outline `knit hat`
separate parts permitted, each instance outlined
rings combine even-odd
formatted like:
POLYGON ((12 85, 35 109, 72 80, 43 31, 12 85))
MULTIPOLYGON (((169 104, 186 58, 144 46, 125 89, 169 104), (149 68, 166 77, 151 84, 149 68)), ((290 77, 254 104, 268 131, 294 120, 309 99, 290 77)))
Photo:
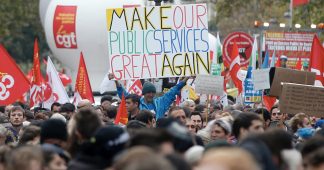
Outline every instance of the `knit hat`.
POLYGON ((66 122, 65 124, 62 120, 56 119, 49 119, 45 121, 44 121, 41 126, 40 143, 45 143, 43 142, 47 139, 58 139, 60 140, 67 141, 67 131, 66 122))
POLYGON ((223 128, 227 133, 227 134, 231 134, 232 130, 230 123, 227 122, 227 121, 219 119, 220 120, 216 120, 214 124, 216 124, 223 128))
POLYGON ((145 82, 143 86, 142 93, 143 95, 150 92, 156 93, 156 89, 154 85, 155 84, 153 84, 150 82, 145 82))

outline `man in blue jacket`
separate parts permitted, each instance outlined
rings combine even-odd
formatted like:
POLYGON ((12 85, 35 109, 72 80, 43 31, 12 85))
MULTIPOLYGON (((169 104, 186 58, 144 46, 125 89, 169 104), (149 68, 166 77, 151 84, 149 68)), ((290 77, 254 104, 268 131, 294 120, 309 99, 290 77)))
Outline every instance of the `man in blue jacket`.
MULTIPOLYGON (((140 110, 149 110, 155 113, 156 117, 156 120, 160 118, 163 118, 165 113, 169 108, 176 98, 176 96, 186 84, 186 83, 189 78, 190 77, 186 77, 176 85, 173 87, 166 93, 163 96, 155 98, 156 90, 155 86, 151 83, 149 82, 145 82, 143 86, 142 93, 143 96, 141 97, 139 106, 140 110)), ((115 81, 117 89, 117 92, 120 98, 122 97, 122 93, 124 93, 125 97, 130 94, 124 89, 124 87, 117 81, 115 81)), ((109 73, 109 80, 113 79, 113 75, 109 73)))

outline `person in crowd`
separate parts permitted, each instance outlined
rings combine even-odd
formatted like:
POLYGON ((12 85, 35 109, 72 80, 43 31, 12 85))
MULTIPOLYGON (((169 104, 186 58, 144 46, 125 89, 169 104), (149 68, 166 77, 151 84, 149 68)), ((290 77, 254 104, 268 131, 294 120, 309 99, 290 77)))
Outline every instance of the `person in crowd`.
POLYGON ((113 169, 116 170, 128 170, 132 169, 133 170, 153 170, 151 169, 158 170, 176 170, 172 165, 166 158, 161 155, 157 154, 149 148, 141 146, 142 147, 135 147, 131 148, 128 152, 121 156, 121 158, 114 164, 113 169))
POLYGON ((9 112, 8 117, 9 115, 9 120, 11 124, 11 126, 5 127, 8 129, 8 133, 6 141, 6 143, 11 143, 9 142, 17 143, 19 139, 19 132, 23 126, 23 123, 25 119, 25 111, 22 107, 18 106, 13 106, 9 112))
POLYGON ((99 105, 95 106, 93 108, 96 112, 98 116, 101 121, 102 125, 104 125, 105 124, 104 119, 104 115, 103 108, 99 105))
POLYGON ((111 107, 112 102, 113 104, 113 97, 110 95, 105 95, 101 97, 100 104, 104 111, 105 112, 107 111, 109 107, 111 107))
POLYGON ((267 109, 263 108, 259 108, 254 111, 254 112, 258 114, 263 121, 264 123, 264 129, 267 129, 269 126, 271 121, 271 117, 270 113, 267 109))
POLYGON ((18 145, 38 145, 40 142, 40 138, 41 128, 37 126, 33 125, 28 125, 30 126, 23 127, 21 131, 20 139, 19 140, 18 145))
POLYGON ((108 125, 108 126, 98 129, 96 133, 91 137, 89 141, 85 143, 81 146, 78 154, 69 162, 68 167, 69 170, 76 170, 103 169, 108 168, 112 166, 116 156, 117 158, 126 148, 127 143, 129 140, 129 134, 121 127, 112 125, 108 125))
POLYGON ((308 140, 301 144, 300 151, 302 155, 303 161, 303 165, 306 170, 309 167, 311 159, 312 159, 311 156, 313 153, 319 150, 321 150, 321 148, 324 148, 324 136, 322 136, 318 135, 308 140))
POLYGON ((70 158, 69 157, 68 153, 61 148, 54 145, 48 144, 43 144, 41 147, 43 155, 44 163, 44 170, 67 170, 67 165, 70 158))
POLYGON ((8 170, 43 170, 44 167, 43 162, 43 155, 40 147, 38 146, 21 146, 23 147, 19 147, 15 148, 8 153, 5 164, 5 169, 8 170))
POLYGON ((178 106, 173 106, 175 107, 171 107, 168 113, 168 117, 171 117, 176 119, 179 120, 180 123, 182 123, 182 125, 186 125, 186 115, 183 109, 184 108, 182 108, 178 106))
POLYGON ((129 116, 128 115, 128 120, 135 120, 137 115, 138 115, 140 111, 139 107, 140 101, 140 96, 139 96, 136 94, 129 94, 129 95, 125 97, 126 103, 126 108, 128 112, 129 116))
POLYGON ((154 128, 156 123, 155 120, 153 113, 147 110, 141 110, 136 117, 136 121, 137 120, 141 122, 145 123, 147 128, 154 128))
POLYGON ((66 103, 62 105, 61 106, 59 113, 63 115, 67 119, 68 121, 75 112, 75 110, 76 110, 74 105, 70 103, 66 103))
POLYGON ((15 107, 11 104, 6 106, 5 107, 5 112, 4 112, 9 118, 9 113, 12 108, 13 107, 15 107))
POLYGON ((175 152, 175 148, 174 148, 172 136, 166 131, 163 129, 140 129, 131 139, 129 145, 130 147, 139 146, 144 146, 148 147, 158 153, 165 154, 163 155, 171 154, 175 152))
POLYGON ((232 132, 236 139, 239 141, 243 139, 249 135, 247 134, 260 133, 264 132, 263 123, 262 119, 256 114, 254 113, 245 113, 243 112, 236 117, 233 123, 232 130, 232 132))
POLYGON ((110 106, 106 112, 107 118, 106 124, 113 123, 116 117, 118 109, 119 108, 115 106, 111 106, 111 108, 110 106))
POLYGON ((180 107, 185 107, 189 109, 191 113, 192 112, 195 110, 195 102, 193 100, 189 99, 184 101, 180 104, 180 107))
POLYGON ((309 156, 309 160, 307 168, 307 170, 323 170, 324 168, 324 147, 323 147, 318 150, 317 150, 309 156))
POLYGON ((224 140, 226 141, 230 137, 232 129, 231 128, 231 124, 224 120, 220 119, 219 120, 215 120, 211 128, 211 140, 213 141, 220 140, 224 140))
POLYGON ((211 149, 207 151, 204 155, 197 168, 197 170, 209 170, 213 169, 236 170, 260 170, 260 168, 251 155, 246 151, 242 149, 238 148, 229 148, 225 147, 223 148, 215 149, 211 149))
POLYGON ((270 124, 271 127, 277 127, 281 128, 285 130, 288 130, 288 125, 287 127, 285 120, 286 122, 287 114, 280 112, 280 110, 278 106, 279 105, 276 105, 272 107, 270 111, 271 115, 271 120, 272 122, 270 124))
POLYGON ((62 120, 56 119, 49 119, 45 121, 44 121, 41 126, 40 139, 40 143, 43 144, 53 144, 58 146, 62 148, 66 148, 67 146, 67 140, 68 134, 67 136, 67 131, 66 122, 65 124, 62 120))
POLYGON ((54 113, 58 113, 60 110, 61 104, 57 102, 54 102, 51 106, 51 111, 54 113))
MULTIPOLYGON (((151 111, 155 113, 156 115, 156 119, 158 119, 164 117, 165 112, 166 112, 174 101, 176 96, 185 85, 189 77, 185 77, 185 78, 163 95, 159 97, 155 98, 156 92, 156 90, 155 85, 149 82, 145 82, 143 85, 142 93, 143 97, 140 100, 140 104, 139 106, 140 110, 146 109, 151 111)), ((124 93, 125 97, 129 95, 118 81, 115 81, 119 97, 121 98, 124 93)), ((114 78, 113 74, 109 74, 108 76, 110 80, 114 78)))
POLYGON ((196 127, 197 130, 201 130, 203 127, 203 119, 200 113, 196 111, 194 111, 194 113, 193 111, 189 117, 190 117, 190 118, 193 122, 196 127))
POLYGON ((208 110, 206 106, 207 105, 198 104, 200 105, 196 105, 195 110, 193 110, 198 112, 204 117, 208 116, 207 110, 208 110))
POLYGON ((72 118, 68 125, 68 139, 69 137, 68 144, 68 149, 73 157, 76 155, 82 144, 88 142, 90 139, 95 133, 102 125, 101 121, 94 109, 90 108, 85 108, 78 110, 78 111, 72 118))
POLYGON ((196 134, 197 133, 197 129, 194 123, 191 119, 187 118, 186 119, 186 126, 189 132, 193 134, 196 134))
POLYGON ((283 55, 281 55, 280 58, 280 67, 285 68, 287 67, 287 63, 288 59, 287 56, 283 55))
POLYGON ((84 108, 91 108, 92 106, 92 102, 91 104, 90 100, 86 99, 82 99, 82 100, 78 102, 77 107, 78 110, 84 108))
POLYGON ((6 144, 6 140, 8 131, 4 126, 0 125, 0 146, 1 146, 6 144))

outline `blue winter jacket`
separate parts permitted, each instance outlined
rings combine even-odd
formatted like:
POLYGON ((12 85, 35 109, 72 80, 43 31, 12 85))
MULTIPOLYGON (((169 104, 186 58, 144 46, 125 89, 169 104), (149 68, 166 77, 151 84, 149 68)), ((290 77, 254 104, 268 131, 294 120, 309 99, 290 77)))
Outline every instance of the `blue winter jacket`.
MULTIPOLYGON (((176 96, 180 91, 186 84, 186 83, 182 81, 180 82, 169 90, 169 91, 162 96, 161 97, 157 97, 153 99, 153 103, 145 103, 144 96, 141 97, 139 106, 140 110, 154 110, 154 111, 156 114, 156 120, 164 117, 164 115, 176 98, 176 96)), ((117 92, 120 98, 122 98, 122 93, 124 92, 125 97, 129 95, 129 94, 122 86, 118 86, 117 88, 117 92)))

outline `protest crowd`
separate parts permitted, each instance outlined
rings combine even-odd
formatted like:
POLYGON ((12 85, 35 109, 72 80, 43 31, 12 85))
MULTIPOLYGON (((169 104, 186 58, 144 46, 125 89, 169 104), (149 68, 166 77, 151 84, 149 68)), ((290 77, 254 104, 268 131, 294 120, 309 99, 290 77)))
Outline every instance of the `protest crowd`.
POLYGON ((1 137, 0 156, 0 169, 13 170, 23 169, 38 170, 59 170, 69 169, 74 170, 89 169, 134 170, 165 169, 172 170, 209 170, 213 169, 222 170, 319 170, 324 168, 324 120, 320 117, 312 117, 302 113, 292 115, 288 113, 282 113, 278 107, 278 102, 268 111, 261 102, 251 106, 238 104, 229 99, 226 108, 218 101, 211 100, 208 106, 199 103, 199 99, 194 101, 189 99, 176 106, 174 102, 178 93, 184 86, 189 77, 185 77, 166 93, 156 98, 156 88, 151 82, 145 82, 142 91, 143 96, 128 94, 120 83, 116 81, 118 94, 124 101, 109 95, 102 96, 100 105, 92 105, 90 101, 86 99, 79 101, 77 107, 70 103, 60 104, 56 102, 52 104, 50 110, 39 107, 30 108, 26 105, 18 102, 0 107, 1 118, 0 133, 1 137), (127 110, 127 117, 120 113, 123 104, 127 110))
MULTIPOLYGON (((108 44, 97 44, 85 37, 87 44, 109 47, 109 73, 104 77, 107 81, 106 91, 100 97, 100 102, 95 102, 91 87, 89 77, 98 75, 88 74, 85 61, 96 60, 90 51, 101 51, 78 49, 76 44, 82 42, 81 37, 77 42, 74 32, 79 24, 75 24, 76 6, 57 5, 54 20, 59 20, 59 24, 55 26, 54 36, 62 32, 55 40, 71 40, 72 44, 61 42, 54 47, 68 51, 72 48, 81 53, 74 91, 74 97, 67 95, 66 90, 50 58, 44 59, 46 66, 46 79, 41 75, 37 39, 35 39, 34 46, 33 66, 30 81, 21 71, 4 47, 0 46, 0 170, 237 170, 324 170, 324 71, 324 48, 316 34, 282 33, 268 33, 268 42, 272 34, 275 43, 267 43, 267 49, 258 51, 256 36, 248 39, 250 44, 238 39, 229 38, 223 51, 227 56, 217 53, 222 53, 219 34, 213 45, 208 42, 207 5, 203 4, 140 8, 135 7, 108 9, 104 10, 105 35, 99 38, 111 36, 108 44), (287 57, 277 49, 275 38, 284 36, 310 39, 307 45, 307 57, 287 57), (158 88, 153 80, 160 79, 169 81, 166 89, 158 88), (145 27, 141 24, 140 13, 145 19, 145 27), (193 15, 181 12, 190 9, 193 15), (230 89, 235 89, 235 96, 230 93, 230 89), (187 26, 187 20, 192 20, 191 26, 187 26), (245 47, 252 54, 244 53, 245 47), (134 44, 126 49, 125 44, 134 44), (322 87, 314 86, 319 82, 322 87), (141 37, 137 43, 136 36, 141 37), (72 29, 67 32, 64 28, 72 29), (294 68, 289 67, 293 62, 294 68), (131 82, 131 86, 126 85, 131 82)), ((235 36, 248 37, 247 33, 237 32, 235 36)), ((294 46, 287 42, 282 48, 294 46)), ((67 58, 72 56, 61 53, 67 58)), ((102 50, 108 58, 108 52, 102 50)))

